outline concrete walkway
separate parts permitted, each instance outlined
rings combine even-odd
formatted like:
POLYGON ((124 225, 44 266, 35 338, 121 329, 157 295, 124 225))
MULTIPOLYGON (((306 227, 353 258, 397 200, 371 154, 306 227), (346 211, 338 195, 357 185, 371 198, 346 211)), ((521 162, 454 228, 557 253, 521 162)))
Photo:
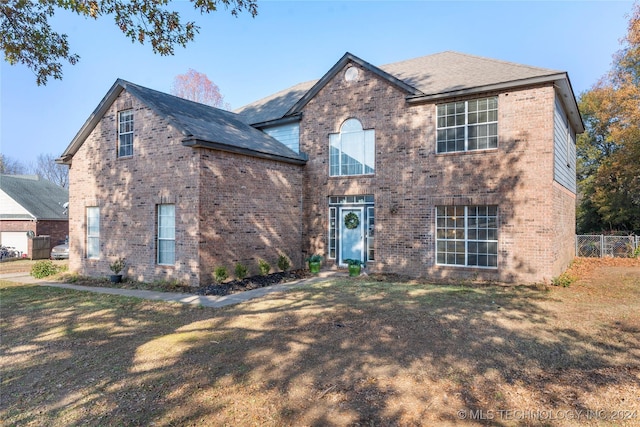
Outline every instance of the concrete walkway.
POLYGON ((50 282, 45 279, 35 279, 27 273, 14 273, 0 274, 0 279, 27 284, 38 284, 42 286, 46 286, 105 294, 118 295, 157 301, 175 302, 216 308, 236 304, 266 295, 270 293, 285 291, 297 286, 315 283, 337 276, 346 276, 346 274, 333 271, 325 271, 313 277, 237 293, 223 296, 203 296, 191 294, 129 289, 84 286, 55 282, 50 282))

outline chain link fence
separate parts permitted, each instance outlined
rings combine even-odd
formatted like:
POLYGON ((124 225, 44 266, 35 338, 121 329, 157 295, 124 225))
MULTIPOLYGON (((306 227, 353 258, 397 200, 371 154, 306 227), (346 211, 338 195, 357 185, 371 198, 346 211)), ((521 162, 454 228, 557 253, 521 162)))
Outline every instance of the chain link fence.
POLYGON ((593 235, 576 235, 576 255, 580 257, 634 257, 636 249, 640 247, 640 236, 615 236, 593 235))

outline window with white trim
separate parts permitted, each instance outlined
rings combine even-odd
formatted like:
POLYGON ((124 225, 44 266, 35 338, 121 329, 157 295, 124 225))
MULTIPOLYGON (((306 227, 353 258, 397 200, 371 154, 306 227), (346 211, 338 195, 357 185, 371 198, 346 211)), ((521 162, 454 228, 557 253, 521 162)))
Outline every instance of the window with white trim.
POLYGON ((86 207, 86 257, 90 259, 98 259, 100 254, 100 214, 99 207, 86 207))
POLYGON ((436 265, 447 265, 492 268, 497 268, 498 238, 497 234, 498 224, 497 206, 436 206, 436 265))
POLYGON ((157 263, 160 265, 175 265, 175 205, 171 204, 162 204, 158 206, 158 222, 157 245, 157 263))
POLYGON ((352 118, 345 121, 342 125, 339 133, 329 135, 330 145, 330 153, 329 160, 330 176, 340 176, 373 174, 375 171, 375 131, 372 129, 368 130, 364 130, 360 121, 352 118))
POLYGON ((118 111, 118 148, 117 152, 119 157, 128 157, 133 156, 133 127, 134 123, 133 118, 133 110, 118 111))
POLYGON ((493 97, 442 104, 437 106, 437 153, 470 151, 497 148, 498 142, 498 97, 493 97))

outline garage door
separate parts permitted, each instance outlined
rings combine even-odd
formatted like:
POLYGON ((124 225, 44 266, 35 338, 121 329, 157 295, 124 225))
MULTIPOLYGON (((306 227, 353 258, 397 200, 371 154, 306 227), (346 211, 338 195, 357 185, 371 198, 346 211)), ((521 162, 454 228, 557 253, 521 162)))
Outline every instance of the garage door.
POLYGON ((28 239, 25 231, 15 232, 10 232, 6 231, 0 232, 0 245, 8 247, 13 247, 24 254, 26 254, 28 250, 28 239))

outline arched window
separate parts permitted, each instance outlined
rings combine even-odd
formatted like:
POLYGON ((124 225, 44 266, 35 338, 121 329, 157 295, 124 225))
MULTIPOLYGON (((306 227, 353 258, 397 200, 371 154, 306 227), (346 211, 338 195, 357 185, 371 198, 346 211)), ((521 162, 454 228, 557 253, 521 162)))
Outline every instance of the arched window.
POLYGON ((374 129, 364 130, 360 121, 352 118, 345 121, 340 128, 340 133, 329 135, 330 143, 330 176, 358 175, 369 174, 373 174, 375 170, 375 133, 374 129))

